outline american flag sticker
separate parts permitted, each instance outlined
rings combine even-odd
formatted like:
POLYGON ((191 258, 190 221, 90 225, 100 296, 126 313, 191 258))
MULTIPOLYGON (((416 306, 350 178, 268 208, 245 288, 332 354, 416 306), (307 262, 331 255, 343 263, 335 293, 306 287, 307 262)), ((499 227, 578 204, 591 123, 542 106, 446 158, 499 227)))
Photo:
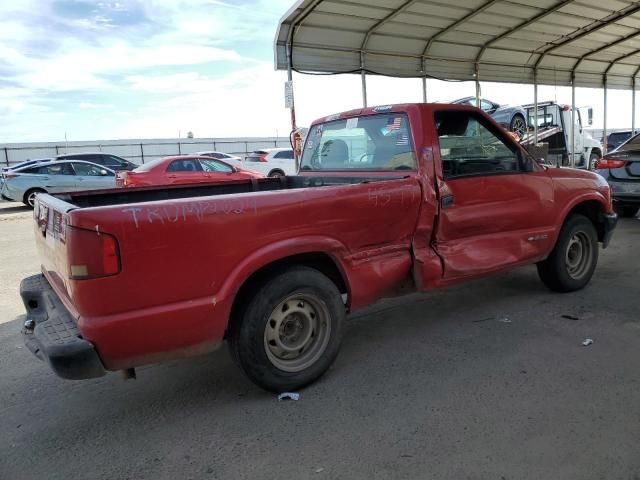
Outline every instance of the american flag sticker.
POLYGON ((395 118, 389 118, 387 122, 387 129, 390 131, 398 130, 401 127, 402 119, 401 117, 397 117, 395 118))
POLYGON ((396 146, 405 146, 409 145, 409 141, 408 134, 406 133, 398 133, 396 140, 396 146))

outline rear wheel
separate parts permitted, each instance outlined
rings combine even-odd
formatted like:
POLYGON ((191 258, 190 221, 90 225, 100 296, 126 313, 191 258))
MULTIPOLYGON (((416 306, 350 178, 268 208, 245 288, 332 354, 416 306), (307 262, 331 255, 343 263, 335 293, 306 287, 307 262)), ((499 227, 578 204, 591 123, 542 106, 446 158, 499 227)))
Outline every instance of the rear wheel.
POLYGON ((519 139, 523 139, 527 131, 527 127, 525 119, 522 115, 517 114, 513 117, 511 121, 509 130, 512 132, 517 134, 519 139))
POLYGON ((280 392, 298 389, 316 380, 327 370, 336 358, 341 342, 345 310, 340 293, 333 282, 317 270, 306 267, 291 267, 257 287, 255 295, 237 317, 233 319, 229 331, 229 342, 234 358, 246 374, 255 384, 269 391, 280 392))
POLYGON ((275 170, 271 170, 273 171, 269 172, 268 177, 281 177, 285 176, 285 173, 281 170, 277 169, 275 170))
POLYGON ((38 188, 35 188, 28 190, 25 194, 23 198, 23 203, 33 209, 34 208, 36 195, 40 193, 45 193, 47 192, 43 189, 38 188))
POLYGON ((615 208, 616 212, 620 215, 620 217, 626 218, 630 218, 635 217, 640 209, 640 207, 636 206, 625 205, 623 206, 616 206, 615 208))
POLYGON ((542 281, 549 289, 559 292, 570 292, 584 288, 589 282, 596 267, 599 253, 598 246, 597 232, 593 224, 586 216, 575 214, 568 218, 562 228, 555 246, 553 250, 547 259, 537 264, 538 274, 542 281))

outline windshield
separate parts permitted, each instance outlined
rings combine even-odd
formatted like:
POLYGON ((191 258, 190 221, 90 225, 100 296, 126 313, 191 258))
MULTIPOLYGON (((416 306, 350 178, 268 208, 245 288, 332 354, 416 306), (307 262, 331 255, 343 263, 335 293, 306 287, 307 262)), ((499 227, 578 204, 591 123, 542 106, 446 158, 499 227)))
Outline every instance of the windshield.
POLYGON ((614 151, 640 150, 640 134, 636 134, 636 135, 630 138, 625 142, 618 146, 614 151))
POLYGON ((301 170, 412 170, 416 168, 416 162, 410 134, 408 120, 405 114, 385 114, 331 121, 313 126, 306 141, 301 163, 301 170))

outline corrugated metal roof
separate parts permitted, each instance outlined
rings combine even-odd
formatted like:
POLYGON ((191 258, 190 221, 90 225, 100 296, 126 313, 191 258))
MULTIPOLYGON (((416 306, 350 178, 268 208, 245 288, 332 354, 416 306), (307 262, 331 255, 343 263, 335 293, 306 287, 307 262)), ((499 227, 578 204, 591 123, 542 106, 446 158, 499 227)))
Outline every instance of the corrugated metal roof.
POLYGON ((640 1, 618 0, 300 0, 282 17, 275 40, 275 60, 277 69, 288 69, 287 46, 291 45, 292 68, 297 71, 335 73, 366 71, 372 73, 404 77, 430 77, 454 80, 475 80, 476 66, 481 81, 533 83, 535 69, 540 84, 570 85, 573 71, 577 87, 603 87, 605 75, 608 87, 629 89, 640 68, 640 1))

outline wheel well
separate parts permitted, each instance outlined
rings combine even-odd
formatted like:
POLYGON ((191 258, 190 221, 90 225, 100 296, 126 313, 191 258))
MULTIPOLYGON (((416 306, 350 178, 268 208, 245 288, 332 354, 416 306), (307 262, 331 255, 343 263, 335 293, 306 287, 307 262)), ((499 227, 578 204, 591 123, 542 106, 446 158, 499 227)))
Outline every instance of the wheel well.
POLYGON ((596 229, 599 241, 603 241, 605 234, 605 226, 602 220, 603 210, 602 205, 597 200, 590 200, 578 204, 572 208, 565 219, 565 222, 573 214, 579 214, 589 218, 594 225, 596 229))
POLYGON ((262 267, 245 280, 235 296, 231 311, 229 323, 240 317, 242 308, 246 306, 251 296, 259 286, 269 278, 290 267, 295 266, 304 266, 318 270, 330 279, 336 286, 342 295, 348 293, 347 285, 343 276, 340 270, 333 259, 327 254, 319 252, 296 255, 280 259, 262 267))
POLYGON ((601 158, 602 156, 602 152, 599 148, 593 147, 590 153, 591 155, 595 153, 596 154, 601 158))

